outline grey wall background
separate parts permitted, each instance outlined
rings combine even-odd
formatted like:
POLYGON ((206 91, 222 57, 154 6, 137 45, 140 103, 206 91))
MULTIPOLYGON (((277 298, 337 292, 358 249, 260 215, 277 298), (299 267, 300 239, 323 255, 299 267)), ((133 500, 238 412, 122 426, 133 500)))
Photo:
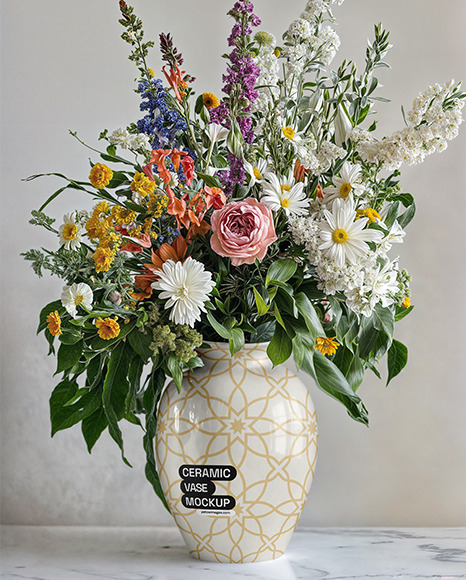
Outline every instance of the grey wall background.
MULTIPOLYGON (((52 177, 26 184, 21 179, 37 172, 58 171, 79 178, 88 177, 88 154, 66 131, 75 129, 84 140, 94 146, 101 129, 113 129, 137 119, 139 99, 132 91, 136 71, 127 59, 127 46, 119 39, 118 0, 3 0, 1 8, 2 108, 1 251, 2 341, 1 468, 2 522, 12 524, 155 525, 171 522, 144 479, 140 432, 135 428, 126 429, 127 453, 134 465, 132 471, 121 463, 117 446, 105 435, 89 457, 78 427, 49 439, 48 398, 53 386, 54 360, 46 358, 46 341, 35 336, 39 308, 60 295, 61 281, 48 277, 39 280, 17 254, 32 247, 55 246, 57 240, 28 224, 29 212, 61 185, 52 177)), ((401 262, 412 274, 414 313, 399 325, 397 337, 410 347, 409 368, 388 387, 368 374, 361 392, 370 411, 371 429, 366 429, 347 418, 343 408, 310 386, 320 421, 320 449, 316 477, 301 523, 310 525, 405 526, 466 526, 466 423, 464 269, 466 124, 460 137, 444 152, 404 172, 404 187, 417 197, 418 214, 400 251, 401 262)), ((466 78, 466 3, 462 0, 347 0, 336 12, 342 46, 334 64, 347 57, 362 63, 367 37, 372 35, 372 25, 381 20, 392 33, 391 70, 382 72, 383 94, 393 102, 380 106, 380 135, 401 127, 400 104, 409 107, 418 92, 435 82, 466 78)), ((133 0, 138 14, 143 17, 148 37, 156 39, 160 31, 171 31, 185 55, 186 69, 197 78, 197 91, 221 92, 222 57, 231 23, 225 15, 231 2, 215 0, 175 3, 171 0, 133 0)), ((279 36, 304 7, 304 0, 256 0, 257 11, 263 18, 263 27, 279 36)), ((66 193, 49 208, 59 223, 64 213, 88 204, 85 198, 66 193)), ((152 69, 161 69, 156 49, 151 56, 152 69)))

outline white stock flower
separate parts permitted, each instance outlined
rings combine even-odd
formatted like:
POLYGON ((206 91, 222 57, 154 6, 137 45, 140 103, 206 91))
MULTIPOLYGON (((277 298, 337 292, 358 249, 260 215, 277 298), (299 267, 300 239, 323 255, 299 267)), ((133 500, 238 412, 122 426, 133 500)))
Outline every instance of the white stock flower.
POLYGON ((365 256, 369 251, 369 247, 366 242, 373 241, 380 241, 383 235, 380 231, 372 229, 364 229, 367 223, 368 219, 364 217, 355 221, 356 215, 352 199, 350 197, 348 200, 338 199, 333 202, 332 212, 324 210, 325 221, 319 223, 321 243, 319 249, 339 266, 343 266, 346 262, 355 263, 358 257, 365 256))
POLYGON ((133 137, 124 127, 120 127, 114 131, 108 138, 109 142, 114 145, 118 145, 125 149, 129 148, 133 137))
POLYGON ((75 283, 70 286, 65 286, 61 295, 61 301, 63 306, 72 317, 76 319, 77 313, 77 308, 80 304, 87 310, 92 309, 93 293, 89 285, 82 283, 75 283))
POLYGON ((60 245, 65 247, 68 250, 75 250, 79 249, 82 240, 81 231, 81 226, 76 221, 76 216, 75 212, 64 214, 63 221, 64 223, 60 226, 59 231, 60 245))
POLYGON ((303 189, 304 185, 302 182, 294 183, 294 178, 283 178, 279 179, 274 173, 267 173, 265 176, 266 180, 263 186, 263 193, 261 197, 261 202, 270 207, 273 211, 277 211, 283 209, 286 215, 298 216, 305 215, 309 206, 309 202, 303 189))
POLYGON ((201 312, 206 312, 204 304, 207 300, 208 296, 215 284, 212 280, 212 274, 204 269, 204 265, 190 257, 183 262, 175 262, 169 259, 164 263, 162 269, 157 272, 159 279, 152 284, 152 288, 160 291, 159 297, 163 300, 168 300, 165 304, 165 309, 171 308, 169 319, 176 324, 186 324, 194 328, 195 322, 200 320, 201 312))

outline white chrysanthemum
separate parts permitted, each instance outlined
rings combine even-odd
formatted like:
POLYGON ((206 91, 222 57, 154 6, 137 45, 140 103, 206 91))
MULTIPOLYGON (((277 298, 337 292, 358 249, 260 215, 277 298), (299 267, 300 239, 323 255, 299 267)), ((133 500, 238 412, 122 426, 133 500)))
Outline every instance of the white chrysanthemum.
POLYGON ((76 216, 75 212, 64 215, 63 220, 64 223, 60 226, 59 231, 60 245, 64 247, 69 250, 75 250, 79 249, 82 240, 81 231, 81 227, 76 221, 76 216))
POLYGON ((249 188, 251 188, 257 183, 261 183, 265 179, 265 175, 270 169, 268 162, 260 157, 254 165, 248 162, 244 162, 244 168, 247 173, 250 177, 249 188))
POLYGON ((382 232, 371 229, 364 229, 368 220, 367 218, 360 218, 355 221, 356 215, 352 199, 350 197, 348 200, 338 199, 333 202, 332 212, 324 210, 325 221, 319 223, 321 243, 319 249, 339 266, 343 266, 347 260, 353 264, 359 256, 364 256, 369 252, 369 247, 366 242, 373 241, 379 241, 382 237, 382 232))
POLYGON ((114 145, 118 145, 125 149, 129 148, 133 135, 132 136, 125 127, 121 127, 112 132, 112 133, 108 138, 109 142, 114 145))
POLYGON ((149 136, 143 133, 140 133, 135 135, 131 135, 128 147, 133 150, 140 150, 151 151, 152 147, 151 144, 151 140, 149 136))
POLYGON ((73 318, 76 318, 77 314, 77 308, 80 304, 82 306, 87 310, 92 310, 93 293, 89 285, 82 283, 75 284, 68 286, 64 286, 61 298, 62 305, 73 318))
POLYGON ((360 174, 360 165, 353 165, 345 161, 340 171, 340 177, 333 177, 332 180, 333 186, 329 186, 324 189, 324 201, 327 205, 337 199, 347 199, 352 194, 359 195, 363 188, 359 182, 360 174))
POLYGON ((207 300, 208 296, 215 284, 212 280, 211 272, 206 271, 203 264, 189 257, 183 262, 175 262, 171 260, 166 261, 158 272, 159 279, 152 284, 152 288, 160 291, 159 298, 166 300, 165 309, 171 308, 169 319, 177 324, 186 324, 194 328, 195 322, 200 320, 201 312, 206 312, 204 304, 207 300))
POLYGON ((294 183, 293 177, 285 178, 283 177, 279 179, 274 173, 267 173, 265 176, 266 180, 263 185, 263 192, 261 198, 261 202, 270 207, 273 211, 277 211, 283 209, 287 215, 298 216, 306 214, 309 206, 309 202, 303 189, 304 185, 302 182, 294 183))

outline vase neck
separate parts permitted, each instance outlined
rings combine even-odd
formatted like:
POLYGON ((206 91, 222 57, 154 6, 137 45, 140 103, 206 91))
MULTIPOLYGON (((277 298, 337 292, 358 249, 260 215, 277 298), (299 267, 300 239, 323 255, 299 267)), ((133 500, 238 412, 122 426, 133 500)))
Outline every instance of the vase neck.
POLYGON ((218 342, 207 342, 212 347, 209 349, 201 349, 199 353, 206 366, 222 363, 229 365, 236 362, 245 364, 249 367, 259 363, 262 366, 273 366, 267 355, 267 348, 269 343, 257 343, 245 344, 242 349, 233 355, 231 355, 228 343, 218 342))

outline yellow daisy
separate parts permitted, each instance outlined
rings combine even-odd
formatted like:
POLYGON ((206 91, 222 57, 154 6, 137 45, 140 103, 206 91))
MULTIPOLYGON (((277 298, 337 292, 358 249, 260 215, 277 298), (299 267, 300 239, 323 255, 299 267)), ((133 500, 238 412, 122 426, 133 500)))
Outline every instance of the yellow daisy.
POLYGON ((331 338, 327 337, 318 337, 316 343, 315 348, 324 355, 328 355, 330 356, 334 354, 340 345, 335 339, 336 337, 331 338))

